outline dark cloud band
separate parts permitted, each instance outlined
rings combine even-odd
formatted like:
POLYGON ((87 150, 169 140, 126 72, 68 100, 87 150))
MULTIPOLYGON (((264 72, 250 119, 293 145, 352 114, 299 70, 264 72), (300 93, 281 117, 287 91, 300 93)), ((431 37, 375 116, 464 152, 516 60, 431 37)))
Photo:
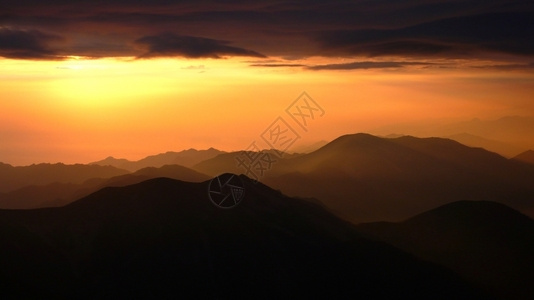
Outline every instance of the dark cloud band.
POLYGON ((186 0, 182 1, 162 0, 148 1, 134 0, 109 0, 95 6, 93 1, 53 0, 49 1, 25 0, 11 1, 7 0, 0 3, 0 28, 4 28, 0 39, 0 56, 16 58, 43 59, 74 55, 97 57, 132 56, 143 58, 163 57, 216 58, 232 56, 303 58, 311 56, 346 57, 382 57, 386 60, 420 60, 424 58, 446 58, 457 57, 476 59, 485 55, 498 56, 507 59, 534 55, 534 5, 532 1, 516 0, 432 0, 410 1, 386 0, 377 1, 359 0, 352 1, 340 0, 325 1, 307 0, 297 2, 288 0, 243 2, 235 1, 186 0), (52 37, 61 35, 66 39, 60 44, 52 37), (5 28, 10 28, 15 33, 7 33, 5 28))
POLYGON ((31 30, 27 31, 23 30, 17 30, 5 28, 0 28, 0 56, 8 58, 23 59, 58 59, 56 53, 49 47, 49 43, 63 40, 60 36, 48 34, 37 30, 31 30))
POLYGON ((397 29, 388 29, 380 30, 370 29, 330 31, 321 33, 317 38, 325 55, 341 54, 376 56, 389 56, 393 55, 408 56, 464 56, 469 57, 481 52, 497 52, 520 55, 534 55, 534 13, 522 12, 511 13, 489 14, 450 18, 397 29))

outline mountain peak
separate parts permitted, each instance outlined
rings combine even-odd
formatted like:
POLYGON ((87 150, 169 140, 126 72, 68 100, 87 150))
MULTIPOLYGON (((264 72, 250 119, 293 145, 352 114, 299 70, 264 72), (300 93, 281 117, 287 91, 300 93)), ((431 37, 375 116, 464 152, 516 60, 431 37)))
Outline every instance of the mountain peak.
POLYGON ((356 133, 352 134, 343 135, 335 139, 329 143, 319 149, 319 150, 327 148, 340 147, 349 147, 357 145, 371 145, 375 143, 379 143, 385 139, 370 134, 364 133, 356 133))

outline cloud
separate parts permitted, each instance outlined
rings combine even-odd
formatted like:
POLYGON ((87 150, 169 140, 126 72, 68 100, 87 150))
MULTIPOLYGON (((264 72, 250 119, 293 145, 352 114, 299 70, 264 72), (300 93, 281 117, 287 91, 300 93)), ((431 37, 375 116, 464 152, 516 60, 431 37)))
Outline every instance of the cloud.
POLYGON ((319 53, 326 56, 359 56, 378 57, 382 56, 442 58, 476 58, 494 56, 494 54, 507 55, 534 56, 534 40, 528 37, 534 36, 534 11, 528 10, 525 12, 517 11, 456 16, 448 16, 424 22, 414 20, 414 24, 409 26, 382 26, 353 29, 331 30, 320 33, 317 38, 321 49, 319 53))
POLYGON ((136 40, 134 43, 148 47, 148 51, 138 57, 140 58, 169 57, 179 56, 190 58, 220 58, 224 56, 238 56, 263 57, 267 56, 254 51, 227 45, 231 42, 199 37, 178 35, 167 33, 158 35, 146 36, 136 40))
POLYGON ((49 34, 36 30, 28 30, 30 31, 5 28, 0 28, 0 57, 19 59, 60 59, 56 52, 49 47, 49 43, 63 40, 60 36, 49 34))
POLYGON ((419 65, 427 66, 430 65, 436 65, 432 63, 422 62, 406 62, 386 61, 382 62, 368 61, 363 61, 361 62, 356 62, 336 64, 330 64, 310 66, 306 68, 313 70, 345 70, 368 69, 377 69, 396 68, 400 68, 408 66, 419 65))
POLYGON ((190 65, 186 67, 182 67, 181 69, 190 70, 202 70, 206 69, 205 66, 206 65, 190 65))
POLYGON ((279 67, 301 67, 305 66, 304 64, 300 64, 282 63, 253 63, 255 64, 250 64, 250 66, 257 67, 270 67, 274 68, 279 67))
POLYGON ((476 66, 473 68, 486 69, 509 70, 530 70, 534 69, 534 62, 530 62, 532 63, 518 64, 519 63, 509 64, 490 65, 480 66, 476 66))
POLYGON ((518 55, 534 56, 534 39, 530 38, 534 35, 534 12, 515 12, 513 13, 498 13, 448 18, 396 29, 379 29, 343 30, 326 31, 319 34, 317 38, 324 55, 342 54, 346 55, 389 56, 393 55, 406 56, 415 56, 470 57, 478 53, 495 52, 518 55))
POLYGON ((291 0, 241 2, 237 1, 187 0, 182 1, 164 0, 145 1, 139 0, 109 0, 96 5, 91 1, 50 0, 45 2, 37 0, 11 1, 0 10, 0 26, 31 29, 63 36, 66 42, 58 47, 49 40, 37 38, 41 47, 30 47, 30 50, 12 54, 22 58, 51 54, 98 57, 134 56, 146 58, 163 56, 198 57, 246 56, 257 57, 265 56, 298 59, 314 56, 337 57, 383 57, 387 60, 409 58, 457 58, 477 59, 484 55, 517 61, 517 57, 532 56, 534 51, 534 4, 523 0, 432 0, 410 1, 386 0, 376 1, 358 0, 354 1, 338 0, 327 1, 303 0, 298 2, 291 0))

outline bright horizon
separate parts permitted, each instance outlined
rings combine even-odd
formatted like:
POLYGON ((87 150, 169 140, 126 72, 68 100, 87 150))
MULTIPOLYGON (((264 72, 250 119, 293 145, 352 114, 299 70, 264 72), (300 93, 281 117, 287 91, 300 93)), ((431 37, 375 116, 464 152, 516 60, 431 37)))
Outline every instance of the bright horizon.
POLYGON ((89 3, 46 5, 38 1, 24 0, 5 9, 9 16, 0 22, 0 161, 14 165, 26 165, 43 162, 88 163, 110 156, 135 160, 154 154, 191 148, 204 149, 211 147, 226 151, 245 150, 279 116, 288 117, 284 111, 304 91, 324 109, 324 115, 313 120, 305 130, 295 125, 301 138, 293 148, 358 132, 418 135, 416 131, 407 131, 405 124, 414 124, 420 128, 475 119, 494 120, 508 116, 534 117, 534 78, 531 45, 523 42, 531 21, 522 3, 502 2, 506 10, 493 5, 446 7, 438 14, 427 13, 433 4, 395 4, 341 5, 311 2, 299 9, 281 0, 278 7, 265 3, 220 6, 209 3, 176 4, 164 1, 126 6, 116 0, 96 8, 89 3), (473 23, 460 33, 455 28, 473 23))

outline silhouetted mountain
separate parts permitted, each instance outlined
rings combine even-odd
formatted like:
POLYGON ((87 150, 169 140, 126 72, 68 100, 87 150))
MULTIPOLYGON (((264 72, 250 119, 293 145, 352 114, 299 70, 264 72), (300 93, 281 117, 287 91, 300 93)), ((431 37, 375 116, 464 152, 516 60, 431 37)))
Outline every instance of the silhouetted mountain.
POLYGON ((131 161, 124 159, 116 159, 112 157, 109 157, 103 160, 91 163, 91 164, 102 165, 102 166, 109 165, 134 172, 143 168, 152 167, 161 167, 165 165, 170 165, 175 164, 183 166, 190 167, 200 162, 214 157, 225 152, 212 148, 205 150, 190 149, 177 152, 168 152, 150 156, 137 161, 131 161))
POLYGON ((482 299, 479 292, 447 270, 419 260, 383 243, 375 242, 360 237, 351 225, 338 219, 315 204, 286 197, 261 184, 255 184, 243 176, 245 194, 243 201, 233 209, 219 209, 208 198, 208 183, 190 183, 160 178, 125 187, 105 188, 65 207, 34 210, 0 210, 0 250, 4 255, 0 255, 0 285, 9 285, 2 296, 32 296, 60 298, 175 298, 186 297, 219 299, 234 298, 295 298, 310 297, 382 299, 400 298, 413 299, 482 299))
POLYGON ((10 165, 0 163, 0 192, 9 192, 26 186, 35 185, 44 185, 58 182, 61 183, 68 183, 79 184, 91 178, 107 178, 120 175, 127 174, 128 171, 109 166, 87 165, 78 164, 72 165, 67 165, 59 163, 55 164, 41 164, 26 166, 14 167, 10 165))
POLYGON ((150 167, 139 170, 135 173, 112 177, 108 179, 98 178, 90 179, 81 184, 59 183, 54 183, 42 186, 29 186, 7 193, 0 193, 0 209, 28 209, 48 207, 57 207, 65 205, 90 194, 102 188, 110 186, 125 186, 141 182, 151 178, 164 177, 190 182, 200 182, 208 180, 210 177, 185 167, 177 165, 167 165, 159 168, 150 167))
MULTIPOLYGON (((317 198, 340 216, 353 222, 388 221, 398 221, 441 205, 461 199, 498 201, 525 212, 533 209, 534 187, 534 168, 527 165, 514 162, 494 153, 478 148, 471 148, 451 140, 439 138, 427 138, 423 139, 406 136, 393 139, 381 138, 366 134, 355 134, 340 137, 318 150, 298 157, 278 159, 262 178, 263 182, 291 196, 308 197, 317 198)), ((235 159, 238 154, 229 153, 196 165, 194 169, 210 175, 216 175, 229 170, 241 173, 247 172, 244 168, 239 168, 235 159)))
POLYGON ((514 160, 530 164, 534 165, 534 151, 532 150, 528 150, 512 158, 514 160))
POLYGON ((523 149, 515 145, 494 140, 492 140, 481 137, 466 133, 461 133, 444 137, 450 139, 451 139, 470 147, 480 147, 485 149, 499 154, 506 157, 512 157, 520 153, 523 149))
POLYGON ((384 241, 411 253, 423 259, 440 264, 455 271, 464 277, 488 290, 504 299, 534 299, 534 293, 534 220, 506 206, 493 202, 485 202, 462 201, 449 204, 419 215, 400 223, 378 223, 362 224, 357 227, 359 231, 379 240, 384 241))

